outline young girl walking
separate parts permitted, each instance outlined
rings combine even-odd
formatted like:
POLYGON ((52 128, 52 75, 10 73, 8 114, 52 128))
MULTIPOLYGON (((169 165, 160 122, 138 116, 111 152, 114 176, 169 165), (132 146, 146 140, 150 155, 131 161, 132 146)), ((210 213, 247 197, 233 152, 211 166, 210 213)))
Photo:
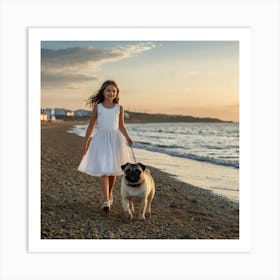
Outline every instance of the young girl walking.
POLYGON ((124 108, 118 104, 119 100, 119 89, 117 85, 114 81, 109 80, 104 82, 98 92, 88 99, 88 104, 93 106, 92 116, 87 129, 84 144, 82 149, 83 157, 79 166, 78 170, 84 173, 101 178, 101 184, 103 192, 104 200, 102 207, 104 211, 108 212, 113 203, 113 191, 117 177, 123 174, 121 167, 121 165, 131 161, 130 151, 128 145, 132 145, 133 141, 129 136, 124 125, 124 108), (93 131, 95 132, 92 138, 91 138, 93 131))

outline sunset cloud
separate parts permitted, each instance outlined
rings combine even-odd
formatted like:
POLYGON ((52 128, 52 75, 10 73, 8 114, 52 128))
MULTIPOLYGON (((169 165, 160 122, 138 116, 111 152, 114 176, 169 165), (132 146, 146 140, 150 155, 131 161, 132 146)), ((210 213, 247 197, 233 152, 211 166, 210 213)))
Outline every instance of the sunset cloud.
POLYGON ((61 49, 49 49, 41 48, 41 64, 42 86, 44 88, 55 87, 60 86, 67 87, 73 84, 81 83, 98 79, 95 74, 97 68, 103 64, 128 58, 149 50, 155 47, 155 44, 147 42, 142 43, 137 43, 130 45, 123 45, 113 48, 96 48, 91 46, 87 47, 73 47, 61 49), (92 75, 88 74, 92 72, 92 75))
POLYGON ((80 74, 58 73, 60 74, 55 73, 47 72, 42 71, 42 80, 41 84, 43 88, 47 88, 60 87, 67 88, 72 89, 70 88, 75 88, 75 84, 80 83, 88 82, 90 81, 97 80, 96 76, 92 76, 80 74))

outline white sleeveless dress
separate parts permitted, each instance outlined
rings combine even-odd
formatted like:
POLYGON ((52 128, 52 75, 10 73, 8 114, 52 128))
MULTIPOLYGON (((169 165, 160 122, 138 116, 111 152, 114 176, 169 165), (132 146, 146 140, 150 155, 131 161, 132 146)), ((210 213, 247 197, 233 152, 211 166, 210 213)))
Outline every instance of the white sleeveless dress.
POLYGON ((124 174, 120 166, 131 161, 130 150, 125 138, 119 129, 120 104, 115 104, 114 108, 105 108, 100 102, 97 106, 97 114, 96 127, 95 125, 93 136, 90 142, 89 147, 80 164, 78 170, 84 173, 94 176, 118 176, 124 174))

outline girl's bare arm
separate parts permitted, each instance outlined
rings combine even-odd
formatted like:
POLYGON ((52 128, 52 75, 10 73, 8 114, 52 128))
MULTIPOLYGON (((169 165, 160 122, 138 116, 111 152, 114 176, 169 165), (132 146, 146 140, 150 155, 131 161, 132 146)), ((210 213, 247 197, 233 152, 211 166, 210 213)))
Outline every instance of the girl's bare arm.
POLYGON ((133 143, 133 141, 129 136, 126 130, 124 123, 124 111, 123 106, 120 106, 120 111, 119 124, 119 128, 122 134, 123 134, 127 141, 129 145, 132 145, 133 143))
POLYGON ((91 136, 96 123, 97 117, 97 106, 93 109, 91 118, 87 129, 84 143, 82 151, 83 155, 87 152, 91 136))

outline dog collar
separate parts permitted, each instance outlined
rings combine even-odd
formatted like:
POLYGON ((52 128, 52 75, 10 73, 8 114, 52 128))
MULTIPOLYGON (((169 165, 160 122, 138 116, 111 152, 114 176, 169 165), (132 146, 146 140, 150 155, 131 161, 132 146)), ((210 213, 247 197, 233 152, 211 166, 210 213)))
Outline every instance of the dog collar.
POLYGON ((144 180, 139 183, 135 184, 131 184, 127 182, 127 186, 128 185, 132 187, 140 187, 144 182, 144 180))
POLYGON ((141 185, 141 183, 137 183, 139 184, 128 184, 129 186, 134 187, 140 187, 141 185))

